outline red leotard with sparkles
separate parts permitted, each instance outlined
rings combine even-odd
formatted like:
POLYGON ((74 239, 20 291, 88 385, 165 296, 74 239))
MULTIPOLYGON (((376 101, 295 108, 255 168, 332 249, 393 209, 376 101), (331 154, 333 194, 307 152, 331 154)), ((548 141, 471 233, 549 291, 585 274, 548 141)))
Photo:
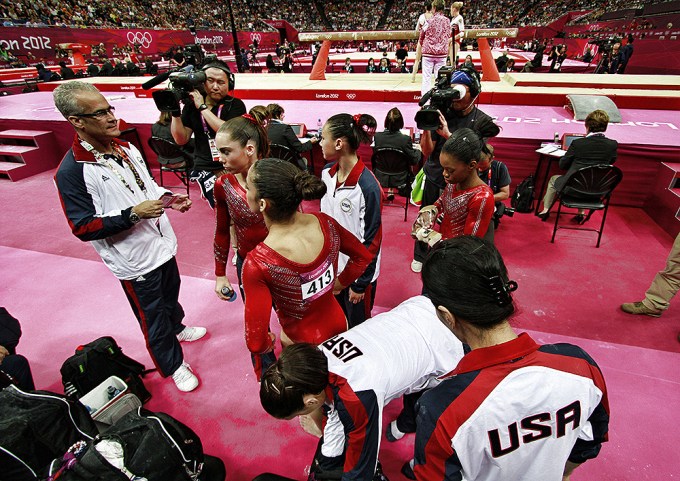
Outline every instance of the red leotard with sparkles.
POLYGON ((245 312, 245 332, 248 349, 254 353, 261 353, 270 348, 271 342, 268 331, 272 302, 275 306, 283 331, 294 343, 305 342, 318 344, 335 335, 347 330, 347 320, 332 291, 336 276, 339 251, 349 256, 349 261, 339 278, 342 285, 347 286, 361 275, 372 258, 365 246, 353 235, 332 218, 322 213, 315 213, 324 236, 324 245, 316 259, 308 264, 299 264, 282 256, 262 242, 249 253, 243 268, 243 281, 246 301, 245 312))
POLYGON ((457 191, 455 185, 447 184, 446 188, 434 205, 438 208, 439 213, 443 215, 440 231, 443 240, 464 235, 471 235, 483 238, 488 229, 495 207, 493 192, 487 185, 481 185, 469 189, 457 191))
POLYGON ((239 255, 243 260, 252 249, 266 238, 268 232, 261 214, 252 212, 249 208, 246 198, 246 192, 233 174, 225 174, 217 179, 214 189, 216 221, 216 228, 214 241, 215 269, 216 276, 225 276, 230 244, 230 224, 233 219, 239 255))

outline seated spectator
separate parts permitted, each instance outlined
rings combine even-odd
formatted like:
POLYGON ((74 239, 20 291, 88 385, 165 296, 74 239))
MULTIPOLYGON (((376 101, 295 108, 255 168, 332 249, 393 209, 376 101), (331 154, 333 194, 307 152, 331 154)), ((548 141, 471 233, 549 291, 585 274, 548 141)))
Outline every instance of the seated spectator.
POLYGON ((105 59, 100 70, 98 75, 101 76, 109 76, 113 75, 114 68, 113 67, 110 60, 109 59, 105 59))
POLYGON ((472 57, 470 54, 466 55, 465 60, 462 66, 468 68, 475 70, 476 70, 476 68, 473 62, 472 57))
POLYGON ((21 335, 21 330, 19 321, 10 314, 4 307, 0 307, 0 390, 11 384, 15 384, 21 389, 25 391, 31 391, 35 389, 33 378, 28 360, 23 356, 16 354, 16 348, 19 342, 21 335))
MULTIPOLYGON (((382 132, 376 132, 374 139, 374 151, 386 148, 392 148, 400 151, 410 158, 412 166, 416 164, 421 160, 421 152, 414 148, 411 137, 400 132, 404 127, 404 120, 402 114, 399 109, 395 107, 388 111, 384 123, 385 130, 382 132)), ((406 174, 401 182, 397 181, 397 184, 399 184, 411 181, 411 175, 406 174)), ((392 200, 394 196, 392 189, 388 189, 388 200, 392 200)), ((379 173, 375 173, 379 180, 379 173)))
POLYGON ((494 155, 494 146, 486 143, 482 149, 482 156, 477 166, 479 177, 490 187, 494 194, 495 210, 493 218, 494 228, 497 228, 504 211, 503 201, 509 198, 511 179, 507 167, 503 162, 495 160, 494 155))
POLYGON ((36 65, 36 69, 38 74, 38 80, 40 81, 47 82, 53 80, 54 75, 59 76, 55 74, 44 66, 44 64, 40 63, 36 65))
POLYGON ((379 73, 390 73, 390 66, 388 58, 384 57, 382 58, 381 58, 378 70, 379 73))
POLYGON ((93 77, 97 76, 99 73, 100 69, 97 64, 94 63, 92 59, 87 60, 88 65, 86 71, 88 75, 88 76, 93 77))
MULTIPOLYGON (((175 142, 171 132, 171 123, 172 117, 170 112, 161 112, 158 121, 152 125, 151 132, 152 136, 164 139, 174 144, 175 142)), ((185 164, 186 160, 183 158, 168 159, 160 156, 157 159, 160 164, 175 168, 180 168, 185 164)), ((193 152, 193 138, 190 142, 182 146, 178 146, 181 150, 190 154, 193 152)))
POLYGON ((397 59, 397 68, 399 72, 400 73, 410 73, 410 70, 406 63, 406 61, 404 60, 399 59, 398 61, 397 59))
MULTIPOLYGON (((567 152, 559 161, 560 168, 568 171, 565 176, 555 175, 550 178, 543 201, 543 209, 538 215, 543 221, 547 220, 557 192, 561 191, 570 175, 581 168, 594 165, 610 165, 616 162, 618 143, 614 140, 606 138, 604 134, 608 126, 609 116, 605 111, 597 109, 586 116, 585 124, 587 135, 583 138, 577 139, 572 142, 567 152)), ((588 219, 584 215, 584 211, 579 210, 579 214, 573 220, 582 225, 588 219)))
POLYGON ((127 70, 125 66, 122 61, 118 58, 115 58, 114 61, 113 72, 112 70, 111 76, 126 76, 127 74, 127 70))
POLYGON ((60 60, 59 64, 60 68, 60 75, 63 80, 67 80, 74 79, 75 77, 75 72, 69 67, 67 67, 65 62, 60 60))
POLYGON ((368 59, 366 70, 367 73, 373 73, 377 71, 377 69, 373 58, 372 57, 368 59))
POLYGON ((354 71, 354 69, 352 65, 351 64, 351 60, 348 56, 345 61, 345 63, 342 69, 344 72, 349 73, 353 73, 354 71))
POLYGON ((130 56, 126 56, 125 61, 125 67, 129 76, 136 76, 141 75, 141 71, 138 65, 134 62, 130 56))
POLYGON ((154 76, 158 74, 158 66, 152 61, 150 57, 145 58, 145 72, 150 75, 154 75, 154 76))
MULTIPOLYGON (((290 149, 299 154, 303 152, 310 151, 313 147, 319 141, 317 137, 314 137, 309 141, 303 144, 295 134, 291 126, 282 122, 286 111, 278 104, 268 104, 267 109, 270 120, 267 126, 267 135, 270 145, 275 144, 282 145, 290 149)), ((307 166, 305 159, 301 157, 298 160, 298 165, 301 169, 306 170, 307 166)))
POLYGON ((511 72, 515 70, 515 59, 511 58, 510 58, 507 63, 506 68, 508 72, 511 72))

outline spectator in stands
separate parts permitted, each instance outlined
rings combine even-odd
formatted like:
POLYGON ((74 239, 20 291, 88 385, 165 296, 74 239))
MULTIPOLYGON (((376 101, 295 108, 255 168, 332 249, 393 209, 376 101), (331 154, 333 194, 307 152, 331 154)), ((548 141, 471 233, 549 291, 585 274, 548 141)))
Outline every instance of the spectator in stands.
MULTIPOLYGON (((315 137, 303 144, 295 134, 291 126, 282 122, 286 111, 278 104, 268 104, 267 109, 270 120, 267 126, 267 134, 270 145, 281 145, 298 154, 312 150, 313 146, 320 141, 315 137)), ((297 164, 300 169, 307 170, 307 164, 305 159, 299 156, 297 164)))
MULTIPOLYGON (((149 172, 139 151, 132 145, 117 139, 120 133, 113 108, 91 83, 72 81, 61 84, 54 92, 55 106, 77 132, 72 146, 60 164, 55 179, 63 209, 74 235, 83 241, 90 242, 107 266, 120 281, 142 330, 149 352, 162 377, 171 376, 180 391, 189 392, 198 386, 198 380, 184 360, 180 341, 196 341, 205 335, 206 328, 185 327, 182 323, 185 314, 178 301, 180 278, 176 260, 177 242, 160 198, 169 191, 158 186, 149 172)), ((188 211, 192 204, 187 195, 177 194, 176 200, 168 207, 181 212, 188 211)))
POLYGON ((372 57, 368 59, 366 70, 367 73, 374 73, 378 70, 377 69, 375 65, 374 59, 372 57))
MULTIPOLYGON (((462 85, 467 93, 460 100, 453 100, 449 108, 444 112, 440 114, 440 128, 435 131, 423 131, 420 143, 423 155, 426 159, 424 170, 426 179, 423 191, 422 206, 433 205, 446 186, 443 174, 443 168, 439 158, 443 145, 450 136, 460 128, 469 128, 475 131, 481 137, 485 139, 496 136, 500 131, 499 127, 494 123, 492 118, 477 108, 474 103, 481 92, 481 84, 478 72, 465 69, 454 72, 451 79, 451 85, 462 85)), ((420 272, 422 268, 422 263, 427 253, 427 244, 422 242, 415 242, 414 257, 410 268, 415 272, 420 272)))
POLYGON ((345 61, 345 63, 342 69, 344 72, 349 73, 353 73, 354 71, 354 69, 352 65, 351 64, 351 60, 348 56, 345 61))
POLYGON ((465 60, 462 66, 470 69, 476 70, 475 66, 473 62, 472 57, 469 53, 467 56, 466 54, 465 60))
POLYGON ((109 76, 113 75, 113 70, 114 70, 110 60, 109 59, 105 59, 102 64, 102 66, 100 70, 98 75, 101 76, 109 76))
POLYGON ((381 58, 380 63, 378 67, 378 72, 381 73, 390 73, 390 66, 389 61, 386 57, 382 57, 384 58, 381 58))
POLYGON ((621 57, 617 73, 624 74, 628 63, 633 54, 634 50, 633 41, 634 43, 634 38, 632 34, 627 35, 627 42, 625 46, 621 50, 621 57))
POLYGON ((53 79, 53 77, 55 74, 44 66, 44 64, 40 63, 36 64, 36 68, 38 75, 38 80, 40 81, 47 82, 53 79))
POLYGON ((70 80, 75 78, 75 74, 73 70, 69 67, 67 67, 65 62, 60 60, 59 64, 60 68, 60 75, 63 80, 70 80))
POLYGON ((205 199, 209 202, 210 206, 214 208, 213 189, 216 177, 223 174, 223 165, 219 162, 220 155, 215 145, 215 133, 226 120, 243 115, 247 112, 245 105, 242 100, 229 95, 231 72, 228 66, 223 62, 216 60, 206 65, 203 69, 207 77, 202 87, 191 92, 192 101, 186 102, 180 117, 178 104, 173 116, 171 127, 174 139, 178 145, 185 145, 193 135, 195 140, 194 161, 194 170, 191 175, 198 183, 205 199))
POLYGON ((432 76, 436 77, 437 73, 441 67, 445 65, 449 49, 451 34, 451 25, 449 20, 444 14, 444 0, 433 0, 434 16, 422 27, 419 40, 422 46, 423 69, 421 91, 421 95, 425 95, 431 88, 432 76))
POLYGON ((25 391, 31 391, 35 389, 33 378, 28 360, 23 356, 16 353, 16 348, 19 342, 21 335, 21 328, 18 320, 11 315, 4 307, 0 307, 0 390, 11 384, 15 384, 21 389, 25 391))
POLYGON ((86 71, 89 77, 94 77, 98 75, 100 70, 99 66, 91 59, 88 59, 87 63, 88 65, 86 71))
POLYGON ((477 166, 479 176, 492 190, 494 195, 495 209, 493 219, 494 229, 498 227, 505 208, 502 202, 510 197, 510 190, 511 178, 507 166, 502 162, 495 159, 494 150, 494 146, 488 143, 483 146, 481 159, 477 166))
MULTIPOLYGON (((609 116, 605 111, 597 109, 586 116, 585 125, 587 134, 585 138, 575 139, 571 144, 567 152, 559 161, 560 168, 568 172, 564 175, 555 175, 550 178, 543 201, 543 209, 538 215, 543 221, 547 220, 557 192, 561 190, 570 176, 581 168, 594 165, 609 165, 616 162, 618 143, 614 140, 606 138, 604 134, 608 126, 609 116)), ((592 212, 586 218, 583 211, 579 209, 579 213, 574 219, 577 223, 582 224, 586 222, 592 212)))

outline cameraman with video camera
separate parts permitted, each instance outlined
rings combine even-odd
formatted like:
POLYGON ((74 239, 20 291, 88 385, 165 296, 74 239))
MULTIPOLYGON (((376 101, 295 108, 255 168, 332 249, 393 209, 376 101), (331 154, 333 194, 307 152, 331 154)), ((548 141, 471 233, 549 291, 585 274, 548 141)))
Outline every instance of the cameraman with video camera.
MULTIPOLYGON (((423 191, 422 206, 433 205, 441 194, 446 185, 439 157, 443 146, 452 133, 461 128, 469 128, 475 131, 484 139, 497 136, 500 130, 491 117, 477 108, 474 104, 481 92, 480 74, 473 69, 462 67, 455 71, 449 67, 444 67, 439 70, 436 86, 420 100, 421 107, 430 99, 430 105, 416 113, 416 122, 419 129, 423 131, 420 142, 422 153, 427 160, 424 165, 425 181, 423 191)), ((411 264, 412 271, 420 272, 428 250, 427 243, 416 241, 414 251, 414 258, 411 264)))
POLYGON ((226 63, 215 59, 203 66, 201 70, 205 75, 205 81, 189 93, 189 98, 184 100, 185 106, 181 114, 177 102, 177 109, 172 111, 171 131, 175 142, 179 145, 185 145, 190 139, 193 133, 195 138, 194 167, 191 177, 198 182, 202 193, 210 205, 214 208, 213 188, 217 177, 223 174, 223 166, 219 161, 219 152, 215 145, 214 139, 217 131, 225 121, 248 113, 242 100, 228 95, 234 87, 234 77, 226 63))

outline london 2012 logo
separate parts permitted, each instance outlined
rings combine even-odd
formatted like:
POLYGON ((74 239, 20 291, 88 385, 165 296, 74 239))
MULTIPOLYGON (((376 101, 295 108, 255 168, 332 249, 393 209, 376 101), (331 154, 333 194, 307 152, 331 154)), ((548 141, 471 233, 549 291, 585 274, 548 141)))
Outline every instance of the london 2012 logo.
POLYGON ((151 44, 153 39, 151 34, 147 31, 143 32, 139 31, 129 31, 127 34, 127 39, 130 44, 135 44, 139 45, 143 48, 148 48, 151 44))

